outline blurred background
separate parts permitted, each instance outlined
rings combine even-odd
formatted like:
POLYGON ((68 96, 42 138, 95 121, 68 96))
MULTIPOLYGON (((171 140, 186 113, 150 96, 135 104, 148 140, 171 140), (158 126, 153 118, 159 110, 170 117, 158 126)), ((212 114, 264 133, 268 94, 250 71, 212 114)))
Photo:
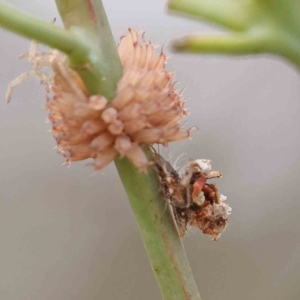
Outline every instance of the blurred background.
MULTIPOLYGON (((196 230, 190 230, 183 241, 203 300, 251 300, 255 299, 274 300, 287 300, 300 299, 300 198, 300 117, 300 75, 293 67, 281 59, 267 56, 251 57, 195 56, 170 53, 167 45, 174 38, 190 33, 222 32, 220 28, 166 14, 165 1, 105 0, 104 2, 116 41, 129 27, 146 31, 146 37, 161 45, 167 42, 166 51, 171 57, 168 63, 169 70, 174 70, 181 87, 186 87, 185 96, 189 97, 187 106, 191 114, 187 120, 188 126, 197 126, 199 131, 193 131, 193 140, 172 144, 165 153, 175 158, 186 152, 185 158, 211 158, 214 169, 222 172, 223 178, 218 181, 220 191, 228 197, 228 203, 233 209, 228 228, 219 241, 214 242, 196 230)), ((8 105, 5 100, 6 89, 11 80, 31 68, 27 62, 16 58, 28 49, 29 41, 0 29, 0 139, 0 240, 0 298, 7 300, 99 300, 160 299, 160 294, 155 282, 135 221, 116 171, 113 165, 98 173, 84 163, 75 163, 70 167, 61 166, 63 159, 54 149, 55 144, 49 132, 51 125, 45 123, 47 113, 43 108, 45 97, 43 89, 34 78, 28 79, 15 89, 12 102, 8 105)), ((58 16, 53 0, 35 1, 12 0, 7 2, 22 10, 48 21, 58 16)))

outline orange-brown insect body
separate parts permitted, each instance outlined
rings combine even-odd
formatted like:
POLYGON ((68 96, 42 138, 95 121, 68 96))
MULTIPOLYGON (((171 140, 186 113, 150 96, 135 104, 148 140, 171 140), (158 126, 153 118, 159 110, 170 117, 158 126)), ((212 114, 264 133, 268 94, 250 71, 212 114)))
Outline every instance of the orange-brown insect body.
POLYGON ((228 216, 232 208, 222 202, 220 198, 217 185, 207 183, 207 179, 222 177, 219 172, 201 169, 201 165, 204 161, 209 163, 209 161, 203 160, 190 160, 184 168, 181 177, 176 171, 169 162, 162 158, 159 154, 155 153, 154 158, 155 165, 160 177, 162 187, 166 197, 170 200, 174 216, 178 229, 181 238, 185 235, 188 225, 199 228, 205 234, 211 235, 215 241, 224 230, 227 224, 228 216))

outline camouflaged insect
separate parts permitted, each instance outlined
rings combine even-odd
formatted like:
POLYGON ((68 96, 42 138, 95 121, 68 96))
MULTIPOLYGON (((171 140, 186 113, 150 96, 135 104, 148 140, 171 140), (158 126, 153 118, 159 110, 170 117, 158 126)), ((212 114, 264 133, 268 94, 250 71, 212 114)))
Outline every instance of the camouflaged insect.
POLYGON ((231 208, 225 203, 226 197, 219 194, 217 185, 213 184, 207 183, 207 179, 218 178, 222 176, 220 172, 216 171, 211 171, 210 161, 202 159, 194 160, 189 160, 180 174, 171 166, 171 164, 158 154, 156 152, 154 161, 161 180, 161 184, 165 195, 169 200, 177 226, 180 238, 185 235, 188 225, 199 228, 205 234, 212 236, 213 240, 217 240, 226 227, 231 208))

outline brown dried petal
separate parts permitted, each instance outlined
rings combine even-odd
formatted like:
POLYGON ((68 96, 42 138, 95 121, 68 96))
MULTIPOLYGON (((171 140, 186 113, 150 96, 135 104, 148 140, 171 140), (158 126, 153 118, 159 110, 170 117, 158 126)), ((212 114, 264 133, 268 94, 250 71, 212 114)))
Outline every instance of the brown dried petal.
MULTIPOLYGON (((120 87, 120 92, 118 87, 118 92, 112 103, 115 108, 120 109, 124 108, 129 102, 133 101, 135 93, 134 88, 131 84, 127 86, 127 84, 122 90, 120 87)), ((120 83, 119 84, 120 86, 120 83)))
POLYGON ((115 148, 117 149, 121 156, 124 156, 126 152, 128 152, 132 147, 132 143, 129 137, 127 136, 118 136, 116 139, 115 144, 115 148))
POLYGON ((65 156, 67 161, 69 162, 71 161, 73 162, 83 160, 88 158, 91 157, 91 149, 89 143, 84 143, 86 144, 81 144, 70 147, 72 148, 66 149, 60 149, 60 150, 64 155, 65 156))
POLYGON ((106 107, 107 103, 107 99, 104 97, 100 95, 96 95, 89 97, 89 107, 94 110, 102 110, 106 107))
POLYGON ((141 114, 142 112, 142 108, 141 104, 137 103, 133 103, 128 105, 127 105, 124 109, 120 111, 119 115, 119 119, 123 121, 129 121, 133 119, 137 119, 141 114))
POLYGON ((114 135, 118 136, 119 135, 123 132, 124 126, 123 122, 120 120, 116 120, 112 122, 108 127, 109 132, 113 134, 114 135))
POLYGON ((162 138, 163 134, 163 132, 161 128, 152 128, 148 129, 143 129, 133 134, 133 138, 141 143, 150 144, 152 144, 158 141, 162 138))
POLYGON ((98 119, 97 120, 93 119, 95 120, 90 120, 86 121, 82 124, 81 129, 82 133, 86 135, 93 135, 97 133, 101 133, 101 132, 105 131, 106 128, 105 123, 98 119))
POLYGON ((90 143, 90 147, 95 150, 93 151, 99 152, 103 151, 105 149, 111 145, 112 145, 115 139, 115 137, 111 134, 107 132, 103 132, 105 133, 102 133, 97 137, 90 143))
POLYGON ((140 171, 147 172, 147 167, 149 164, 148 160, 144 152, 140 146, 138 145, 134 145, 130 150, 126 152, 126 157, 132 162, 134 166, 140 170, 140 171))
POLYGON ((104 122, 106 123, 110 123, 115 120, 117 119, 118 115, 118 113, 116 109, 112 107, 108 107, 110 108, 106 108, 102 113, 101 116, 104 122))
POLYGON ((100 170, 104 168, 109 164, 117 157, 118 153, 116 149, 112 148, 108 148, 104 150, 100 152, 99 152, 95 158, 94 164, 93 164, 96 170, 100 170))

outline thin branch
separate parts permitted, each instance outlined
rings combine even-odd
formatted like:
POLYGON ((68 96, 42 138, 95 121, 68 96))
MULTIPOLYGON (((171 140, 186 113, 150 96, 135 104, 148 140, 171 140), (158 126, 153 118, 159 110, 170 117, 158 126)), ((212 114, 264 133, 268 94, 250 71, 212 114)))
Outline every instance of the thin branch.
POLYGON ((224 26, 235 31, 239 31, 238 33, 234 32, 230 35, 220 36, 189 36, 185 38, 177 40, 173 43, 173 49, 177 51, 195 53, 208 53, 240 55, 244 54, 269 53, 284 57, 295 65, 300 69, 300 23, 298 13, 300 5, 298 0, 263 1, 251 0, 241 0, 237 1, 229 0, 169 0, 168 8, 172 11, 185 14, 189 16, 210 21, 224 26))
POLYGON ((212 35, 188 36, 181 39, 175 40, 172 45, 173 49, 180 52, 199 53, 204 53, 225 54, 234 55, 238 54, 241 55, 261 52, 264 45, 262 38, 244 34, 234 34, 230 35, 218 35, 214 36, 212 35))
POLYGON ((91 52, 89 59, 89 63, 85 65, 74 64, 74 68, 82 78, 91 95, 96 94, 104 95, 108 100, 112 100, 115 94, 117 84, 122 75, 122 67, 112 35, 110 27, 101 1, 95 0, 74 0, 70 1, 64 0, 56 0, 57 7, 66 28, 70 29, 85 43, 89 45, 91 52))
POLYGON ((67 30, 54 26, 51 24, 40 20, 9 7, 3 4, 0 4, 0 26, 20 35, 57 49, 65 53, 73 59, 74 63, 83 63, 88 50, 84 44, 80 42, 78 38, 71 32, 67 30))
POLYGON ((246 12, 241 8, 246 5, 240 1, 224 0, 169 0, 168 5, 169 10, 178 13, 182 13, 196 18, 200 18, 205 20, 214 22, 225 27, 238 31, 244 31, 247 27, 246 22, 248 18, 246 12))
POLYGON ((157 175, 153 168, 149 166, 147 175, 138 171, 127 159, 117 160, 115 162, 121 179, 128 196, 132 209, 137 221, 139 228, 148 256, 162 295, 164 300, 200 300, 200 296, 195 282, 180 239, 175 226, 173 218, 167 205, 167 201, 162 194, 157 175))

